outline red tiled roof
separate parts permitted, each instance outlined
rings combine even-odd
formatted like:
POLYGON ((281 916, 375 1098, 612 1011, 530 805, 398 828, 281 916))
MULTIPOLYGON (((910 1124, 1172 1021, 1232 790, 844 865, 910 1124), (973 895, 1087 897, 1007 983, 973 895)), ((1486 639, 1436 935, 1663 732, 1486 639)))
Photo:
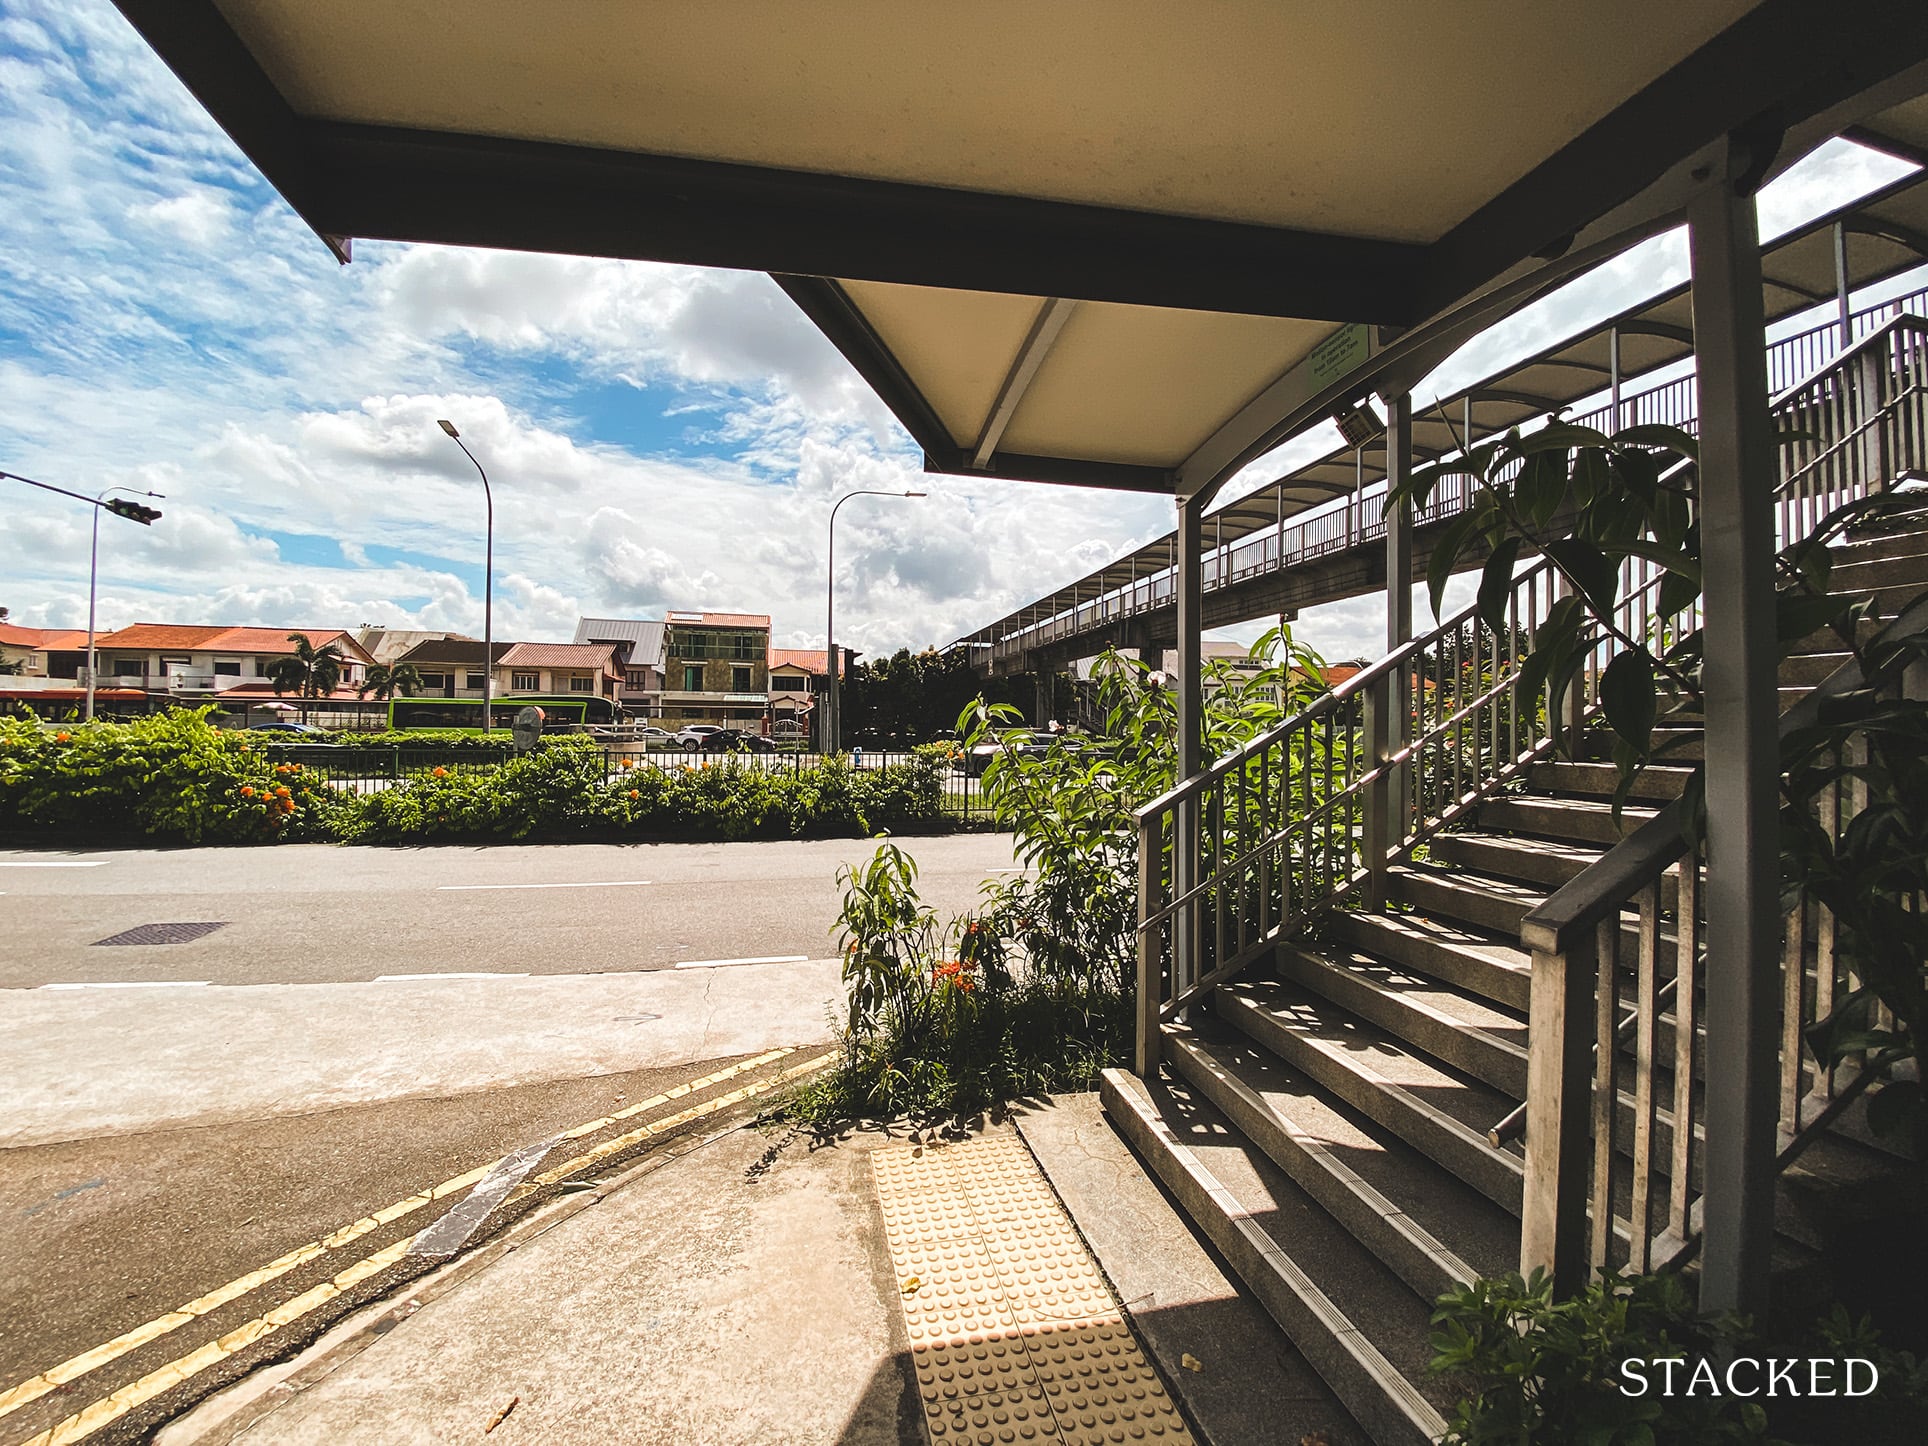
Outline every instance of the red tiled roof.
POLYGON ((811 673, 821 675, 827 672, 827 650, 804 650, 772 648, 769 653, 769 667, 774 668, 785 666, 795 667, 811 673))
POLYGON ((498 666, 510 667, 587 668, 616 672, 616 645, 609 643, 522 643, 515 644, 499 657, 498 666))
POLYGON ((120 650, 154 650, 177 649, 256 654, 292 654, 296 646, 290 639, 293 634, 305 635, 316 649, 332 643, 355 661, 369 661, 369 656, 351 634, 344 630, 279 627, 139 623, 97 637, 96 648, 120 650))
POLYGON ((31 628, 0 623, 0 642, 10 646, 37 649, 59 649, 85 646, 85 630, 31 628))
POLYGON ((666 623, 671 626, 681 625, 690 626, 755 628, 768 629, 772 622, 768 615, 739 614, 733 613, 681 611, 666 612, 666 623))

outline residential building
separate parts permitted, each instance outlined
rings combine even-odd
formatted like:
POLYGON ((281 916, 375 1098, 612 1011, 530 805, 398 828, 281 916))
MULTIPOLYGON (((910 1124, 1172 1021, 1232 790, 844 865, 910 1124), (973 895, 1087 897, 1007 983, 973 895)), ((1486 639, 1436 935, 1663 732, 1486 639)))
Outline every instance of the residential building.
POLYGON ((767 725, 770 711, 769 676, 770 618, 766 615, 671 611, 665 618, 663 718, 679 725, 700 722, 767 725))
POLYGON ((495 663, 495 690, 496 696, 590 694, 615 701, 625 677, 613 642, 575 644, 520 642, 509 645, 495 663))
POLYGON ((332 644, 343 657, 341 684, 350 694, 374 659, 348 631, 331 628, 267 627, 139 623, 97 636, 95 646, 99 683, 186 696, 213 696, 268 679, 273 664, 296 653, 295 636, 305 636, 316 650, 332 644))
POLYGON ((609 643, 615 645, 622 678, 617 699, 631 715, 654 717, 663 712, 665 622, 658 620, 594 618, 579 619, 574 643, 609 643))
MULTIPOLYGON (((395 664, 410 663, 422 679, 416 695, 432 697, 482 697, 485 691, 484 642, 470 638, 449 636, 435 638, 419 643, 398 657, 395 664)), ((498 665, 515 643, 493 642, 491 656, 498 665)))
POLYGON ((28 628, 0 623, 0 669, 26 677, 74 677, 84 662, 86 633, 78 630, 28 628), (64 664, 66 672, 59 671, 64 664))

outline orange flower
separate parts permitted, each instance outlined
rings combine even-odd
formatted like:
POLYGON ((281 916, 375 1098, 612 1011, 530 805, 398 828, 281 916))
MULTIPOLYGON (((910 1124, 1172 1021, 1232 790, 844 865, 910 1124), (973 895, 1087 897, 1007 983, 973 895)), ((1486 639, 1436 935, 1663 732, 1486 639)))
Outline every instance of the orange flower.
POLYGON ((243 785, 239 790, 240 796, 244 798, 250 798, 254 796, 255 790, 250 786, 243 785))
POLYGON ((279 797, 285 799, 290 797, 290 790, 284 786, 278 786, 272 791, 279 797))
POLYGON ((442 778, 447 776, 447 769, 439 766, 432 770, 432 776, 438 778, 442 778))
POLYGON ((639 798, 640 795, 638 790, 632 789, 627 791, 627 797, 633 800, 639 798))
POLYGON ((64 731, 56 733, 56 741, 61 742, 66 742, 71 740, 71 733, 64 731))
POLYGON ((283 812, 292 812, 296 806, 291 798, 284 798, 280 799, 279 806, 283 812))

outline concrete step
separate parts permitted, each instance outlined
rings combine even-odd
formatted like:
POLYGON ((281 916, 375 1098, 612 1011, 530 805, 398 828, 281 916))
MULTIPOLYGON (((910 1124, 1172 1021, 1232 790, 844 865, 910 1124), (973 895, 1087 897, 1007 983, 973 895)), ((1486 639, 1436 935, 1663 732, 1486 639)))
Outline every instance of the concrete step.
POLYGON ((1877 612, 1884 619, 1892 619, 1897 616, 1908 606, 1928 592, 1928 585, 1912 584, 1883 587, 1857 592, 1857 596, 1871 596, 1875 599, 1877 612))
POLYGON ((1201 1094, 1182 1080, 1149 1084, 1115 1068, 1101 1076, 1100 1099, 1110 1120, 1365 1430, 1379 1446, 1425 1446, 1445 1433, 1449 1392, 1425 1372, 1429 1308, 1394 1274, 1348 1233, 1201 1094))
POLYGON ((1480 828, 1526 834, 1559 841, 1610 847, 1649 819, 1656 810, 1630 804, 1622 809, 1618 819, 1608 801, 1542 798, 1531 795, 1499 795, 1486 800, 1478 811, 1477 821, 1480 828))
MULTIPOLYGON (((1435 836, 1430 843, 1430 859, 1481 874, 1543 887, 1551 893, 1603 856, 1599 849, 1538 839, 1471 832, 1435 836)), ((1662 907, 1671 911, 1676 902, 1678 870, 1669 870, 1662 881, 1662 907)))
POLYGON ((1909 538, 1917 550, 1911 553, 1900 552, 1881 557, 1836 555, 1829 577, 1829 591, 1838 594, 1856 594, 1881 588, 1909 586, 1928 590, 1928 540, 1913 533, 1909 538))
POLYGON ((1525 1097, 1527 1061, 1526 1020, 1422 977, 1402 971, 1364 952, 1337 951, 1330 957, 1288 943, 1277 950, 1277 975, 1379 1027, 1396 1039, 1513 1097, 1525 1097))
MULTIPOLYGON (((1684 727, 1663 725, 1656 728, 1654 735, 1656 766, 1697 765, 1705 757, 1701 730, 1697 725, 1684 727)), ((1604 730, 1589 730, 1582 738, 1580 749, 1583 758, 1590 761, 1611 762, 1613 755, 1613 735, 1604 730)))
POLYGON ((1549 890, 1529 888, 1476 874, 1454 873, 1416 863, 1386 870, 1386 894, 1432 919, 1447 919, 1511 939, 1520 938, 1520 920, 1546 900, 1549 890))
POLYGON ((1852 654, 1844 650, 1817 650, 1787 657, 1781 662, 1779 677, 1782 684, 1811 688, 1823 682, 1837 670, 1852 661, 1852 654))
MULTIPOLYGON (((1537 793, 1577 795, 1611 799, 1620 781, 1619 769, 1610 762, 1574 762, 1557 761, 1536 764, 1529 770, 1529 782, 1537 793)), ((1641 771, 1628 797, 1634 801, 1665 802, 1678 798, 1692 771, 1690 767, 1655 764, 1641 771)))
POLYGON ((1291 985, 1242 979, 1214 991, 1217 1018, 1242 1030, 1257 1043, 1517 1217, 1522 1208, 1523 1159, 1517 1152, 1490 1147, 1483 1133, 1510 1110, 1517 1101, 1406 1046, 1381 1029, 1291 985))
POLYGON ((1340 944, 1360 949, 1398 966, 1454 986, 1524 1014, 1529 1006, 1531 957, 1518 947, 1516 938, 1511 942, 1419 913, 1376 914, 1349 912, 1337 915, 1330 933, 1340 944))
MULTIPOLYGON (((1435 1202, 1442 1187, 1457 1191, 1459 1208, 1474 1207, 1499 1227, 1485 1232, 1484 1268, 1510 1269, 1517 1256, 1518 1223, 1384 1131, 1373 1129, 1323 1095, 1314 1084, 1241 1036, 1220 1026, 1197 1032, 1179 1025, 1166 1031, 1165 1044, 1173 1070, 1214 1104, 1235 1126, 1425 1302, 1476 1279, 1482 1271, 1407 1211, 1406 1202, 1435 1202), (1388 1184, 1398 1191, 1397 1198, 1384 1192, 1388 1184), (1373 1172, 1370 1179, 1353 1162, 1373 1172)), ((1461 1221, 1437 1220, 1464 1236, 1461 1221)))

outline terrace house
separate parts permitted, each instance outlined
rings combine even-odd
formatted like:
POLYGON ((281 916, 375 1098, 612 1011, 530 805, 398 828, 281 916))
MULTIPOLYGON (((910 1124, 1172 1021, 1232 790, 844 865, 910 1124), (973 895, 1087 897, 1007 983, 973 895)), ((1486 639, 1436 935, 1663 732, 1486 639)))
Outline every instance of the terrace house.
MULTIPOLYGON (((484 643, 475 639, 452 637, 421 642, 399 656, 394 665, 412 664, 421 677, 420 696, 453 698, 462 697, 481 698, 485 690, 484 643)), ((506 653, 516 645, 507 641, 492 644, 492 655, 498 666, 506 653)))
POLYGON ((615 700, 624 678, 614 642, 573 644, 521 642, 510 645, 499 655, 495 667, 495 696, 588 694, 615 700))
POLYGON ((351 688, 361 681, 373 659, 351 634, 341 629, 140 623, 98 636, 95 644, 101 682, 184 695, 218 694, 266 679, 274 663, 295 653, 294 635, 306 636, 316 650, 332 645, 343 655, 341 686, 351 688))

